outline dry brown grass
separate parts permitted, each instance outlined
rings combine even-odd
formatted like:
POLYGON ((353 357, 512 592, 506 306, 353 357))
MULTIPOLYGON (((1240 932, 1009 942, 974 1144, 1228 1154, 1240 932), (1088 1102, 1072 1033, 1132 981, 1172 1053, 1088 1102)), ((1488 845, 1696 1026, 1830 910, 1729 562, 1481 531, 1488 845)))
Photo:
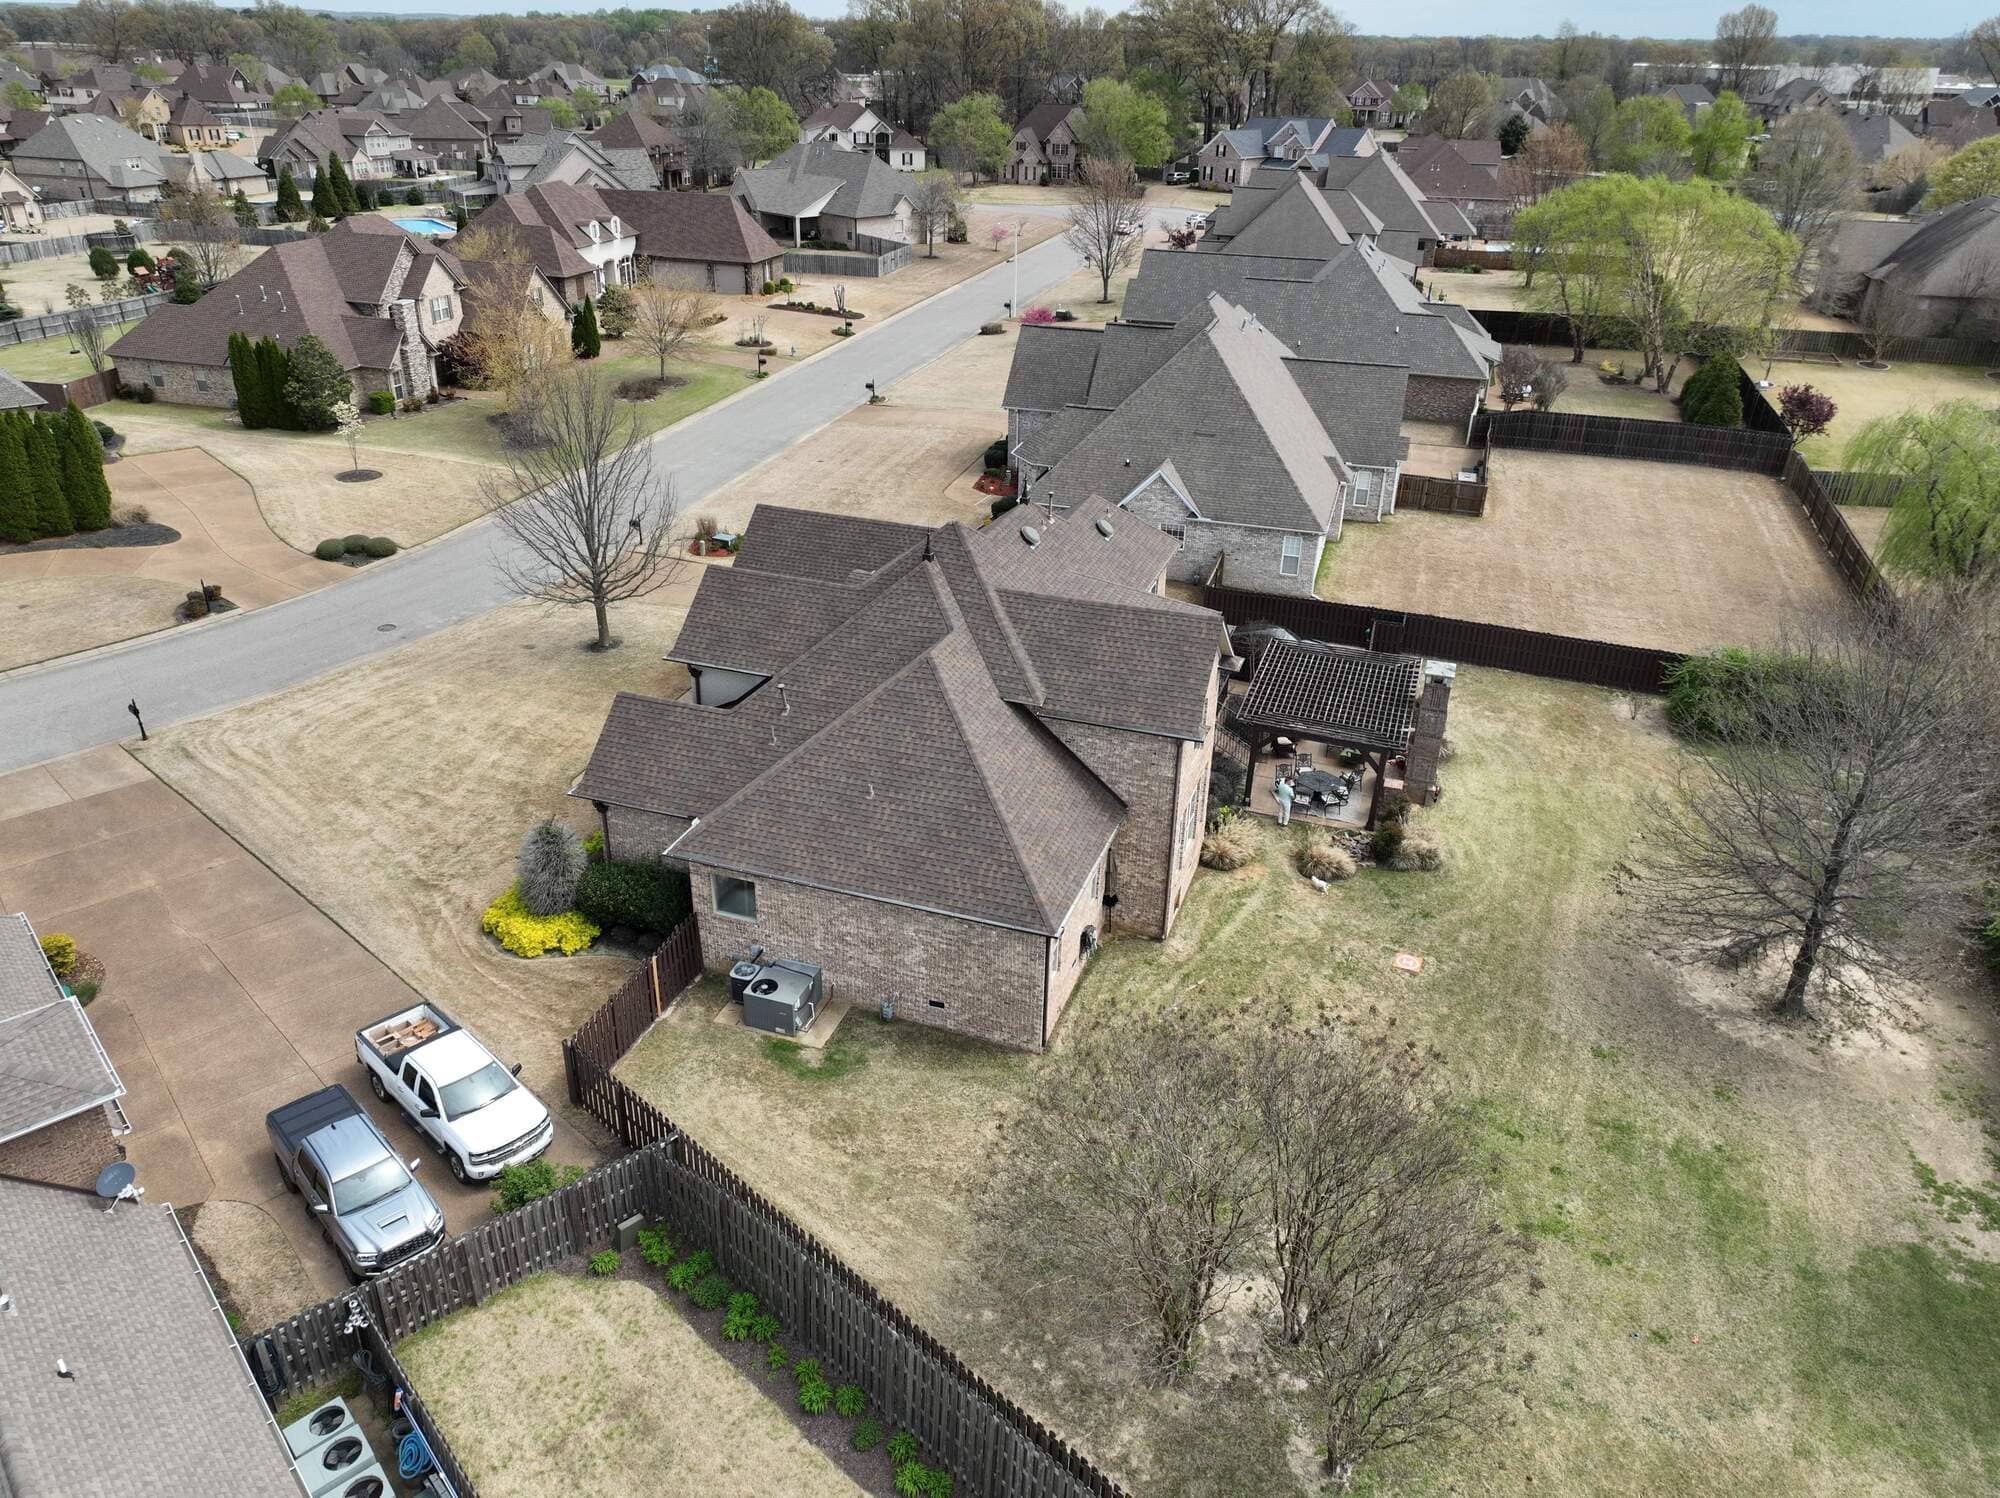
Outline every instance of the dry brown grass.
POLYGON ((481 1493, 497 1498, 621 1498, 640 1493, 680 1498, 779 1493, 804 1498, 851 1498, 863 1491, 808 1441, 754 1384, 715 1351, 649 1287, 630 1280, 588 1281, 549 1273, 507 1290, 477 1309, 460 1312, 405 1340, 397 1351, 481 1493))
POLYGON ((1774 644, 1787 629, 1849 608, 1848 596, 1795 503, 1777 482, 1758 475, 1680 465, 1507 451, 1492 454, 1487 514, 1478 519, 1406 511, 1379 525, 1348 524, 1323 564, 1317 588, 1323 597, 1629 644, 1687 651, 1774 644))
POLYGON ((36 577, 0 580, 0 671, 173 627, 175 610, 189 586, 160 579, 112 576, 36 577))

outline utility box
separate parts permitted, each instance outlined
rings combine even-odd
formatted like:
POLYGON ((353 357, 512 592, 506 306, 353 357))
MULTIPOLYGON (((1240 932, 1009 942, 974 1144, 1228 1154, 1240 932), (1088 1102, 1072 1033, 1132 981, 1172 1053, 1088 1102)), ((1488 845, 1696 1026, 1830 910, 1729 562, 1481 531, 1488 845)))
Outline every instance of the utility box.
POLYGON ((822 974, 818 966, 784 961, 765 962, 758 973, 742 985, 743 1023, 750 1028, 781 1036, 801 1035, 811 1027, 822 1004, 822 974))

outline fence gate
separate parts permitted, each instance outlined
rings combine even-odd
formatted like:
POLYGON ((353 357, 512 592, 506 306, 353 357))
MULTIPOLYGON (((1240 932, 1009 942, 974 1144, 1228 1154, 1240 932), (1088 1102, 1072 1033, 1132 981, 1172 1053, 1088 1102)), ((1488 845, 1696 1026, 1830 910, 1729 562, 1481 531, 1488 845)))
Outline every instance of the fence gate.
POLYGON ((1393 653, 1402 651, 1402 640, 1408 620, 1407 614, 1400 613, 1392 614, 1376 613, 1371 619, 1368 629, 1367 647, 1372 651, 1393 653))

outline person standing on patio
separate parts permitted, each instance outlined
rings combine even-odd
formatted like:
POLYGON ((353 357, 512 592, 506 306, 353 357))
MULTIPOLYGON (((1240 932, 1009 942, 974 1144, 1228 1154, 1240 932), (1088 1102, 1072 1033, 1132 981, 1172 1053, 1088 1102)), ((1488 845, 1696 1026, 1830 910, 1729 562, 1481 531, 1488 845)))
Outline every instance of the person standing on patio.
POLYGON ((1275 783, 1274 794, 1278 806, 1277 820, 1281 827, 1288 826, 1294 798, 1294 791, 1290 779, 1281 774, 1275 783))

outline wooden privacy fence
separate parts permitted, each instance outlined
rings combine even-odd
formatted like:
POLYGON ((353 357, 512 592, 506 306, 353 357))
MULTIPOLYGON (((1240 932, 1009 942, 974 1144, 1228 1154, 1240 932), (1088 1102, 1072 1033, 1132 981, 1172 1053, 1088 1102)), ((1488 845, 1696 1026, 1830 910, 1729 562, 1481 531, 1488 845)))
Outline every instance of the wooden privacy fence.
POLYGON ((119 385, 116 368, 107 368, 103 372, 84 375, 62 383, 34 381, 24 381, 28 388, 41 398, 49 410, 60 412, 71 402, 86 409, 105 403, 116 395, 119 385))
POLYGON ((33 317, 27 317, 0 322, 0 346, 32 342, 66 334, 87 319, 109 329, 126 322, 144 318, 168 300, 162 292, 33 317))
POLYGON ((37 237, 0 243, 0 263, 19 263, 86 253, 100 243, 116 250, 122 245, 127 251, 134 244, 156 237, 151 233, 152 225, 146 220, 132 220, 130 235, 123 236, 101 233, 37 237))
MULTIPOLYGON (((1941 337, 1914 336, 1893 338, 1885 347, 1883 359, 1982 367, 2000 367, 2000 346, 1990 340, 1941 337)), ((1568 346, 1573 342, 1570 321, 1561 315, 1523 312, 1507 309, 1473 309, 1472 314, 1494 338, 1504 343, 1568 346)), ((1777 355, 1830 355, 1837 358, 1860 360, 1874 357, 1868 338, 1850 330, 1786 328, 1777 330, 1777 355)), ((1597 330, 1589 341, 1589 347, 1616 349, 1636 347, 1637 339, 1631 328, 1613 320, 1597 330)), ((1726 336, 1737 346, 1744 346, 1748 339, 1740 330, 1728 330, 1726 336)), ((1696 329, 1690 341, 1699 344, 1712 330, 1696 329)))
POLYGON ((1310 640, 1425 656, 1622 690, 1655 693, 1664 691, 1666 673, 1686 656, 1679 653, 1485 623, 1301 596, 1272 594, 1211 582, 1203 587, 1202 604, 1219 612, 1231 627, 1270 623, 1310 640))
POLYGON ((1894 505, 1908 481, 1898 475, 1858 471, 1813 469, 1810 474, 1833 504, 1869 507, 1889 507, 1894 505))
POLYGON ((1514 261, 1511 252, 1503 250, 1465 248, 1441 243, 1432 250, 1429 264, 1434 268, 1443 270, 1476 268, 1481 269, 1504 270, 1513 269, 1514 261))
POLYGON ((1893 600, 1882 574, 1844 516, 1826 492, 1804 459, 1795 451, 1790 453, 1781 480, 1803 509, 1807 519, 1835 567, 1858 598, 1893 600))
POLYGON ((1395 502, 1397 510, 1408 509, 1474 517, 1483 515, 1487 496, 1487 485, 1484 479, 1468 481, 1405 473, 1399 476, 1395 502))
POLYGON ((1781 475, 1792 450, 1789 438, 1758 431, 1683 425, 1678 423, 1555 412, 1479 412, 1474 419, 1470 441, 1476 445, 1634 460, 1669 462, 1781 475))

